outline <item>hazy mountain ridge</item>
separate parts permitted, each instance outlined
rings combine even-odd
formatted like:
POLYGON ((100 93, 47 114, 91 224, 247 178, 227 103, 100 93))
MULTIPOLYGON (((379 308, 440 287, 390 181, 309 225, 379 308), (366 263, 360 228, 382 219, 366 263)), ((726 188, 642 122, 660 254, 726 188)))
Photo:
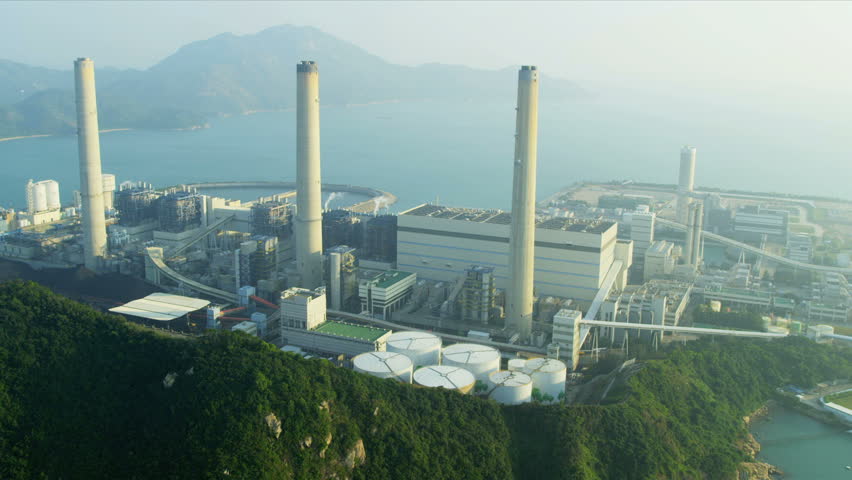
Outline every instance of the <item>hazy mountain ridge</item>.
MULTIPOLYGON (((455 100, 513 99, 515 94, 514 68, 492 71, 452 65, 434 64, 411 67, 392 64, 355 45, 310 27, 284 26, 268 28, 256 34, 240 36, 227 33, 187 44, 147 70, 121 70, 98 67, 96 73, 101 128, 181 128, 203 124, 206 118, 258 110, 278 110, 295 106, 295 85, 294 64, 303 58, 319 62, 322 79, 322 101, 326 106, 394 100, 446 99, 455 100)), ((0 60, 0 106, 0 128, 0 137, 53 133, 69 133, 74 131, 74 115, 67 116, 68 101, 73 106, 73 72, 31 66, 0 60), (62 90, 66 95, 45 92, 54 89, 62 90)), ((586 92, 570 81, 545 76, 542 83, 542 98, 560 100, 582 96, 586 92)))

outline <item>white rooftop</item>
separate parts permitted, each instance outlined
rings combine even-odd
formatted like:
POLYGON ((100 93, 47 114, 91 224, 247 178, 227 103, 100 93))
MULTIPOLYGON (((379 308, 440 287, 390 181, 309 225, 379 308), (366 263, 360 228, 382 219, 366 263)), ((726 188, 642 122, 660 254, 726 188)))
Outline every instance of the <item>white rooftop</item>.
POLYGON ((475 378, 472 373, 462 368, 449 366, 440 366, 437 365, 420 368, 414 372, 414 381, 421 385, 429 387, 440 387, 450 389, 463 389, 475 383, 475 378))
POLYGON ((159 321, 170 321, 192 312, 208 306, 210 302, 206 300, 163 293, 154 293, 141 299, 134 300, 121 306, 112 308, 108 311, 115 313, 139 317, 159 321))
POLYGON ((399 349, 410 350, 426 350, 441 346, 441 339, 433 334, 427 332, 411 331, 394 332, 387 340, 387 344, 399 349))

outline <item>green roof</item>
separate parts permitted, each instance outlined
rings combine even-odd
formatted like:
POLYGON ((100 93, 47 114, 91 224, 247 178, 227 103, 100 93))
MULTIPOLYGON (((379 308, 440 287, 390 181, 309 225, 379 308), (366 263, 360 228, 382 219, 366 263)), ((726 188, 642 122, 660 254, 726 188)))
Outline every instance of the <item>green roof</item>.
POLYGON ((381 288, 386 288, 410 276, 415 274, 410 272, 405 272, 393 270, 389 270, 376 277, 373 281, 376 287, 381 288))
POLYGON ((391 331, 379 328, 332 321, 327 321, 313 330, 316 332, 338 336, 353 338, 360 340, 371 341, 375 341, 391 331))

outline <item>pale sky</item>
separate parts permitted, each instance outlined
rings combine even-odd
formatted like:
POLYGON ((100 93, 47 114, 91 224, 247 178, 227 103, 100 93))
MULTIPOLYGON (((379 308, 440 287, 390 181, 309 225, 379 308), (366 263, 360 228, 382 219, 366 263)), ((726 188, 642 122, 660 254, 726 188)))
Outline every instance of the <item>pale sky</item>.
POLYGON ((0 58, 38 65, 70 69, 74 57, 90 56, 102 66, 147 68, 185 44, 224 32, 248 34, 279 24, 310 25, 355 44, 391 62, 412 65, 435 62, 490 68, 536 63, 544 71, 585 84, 654 89, 658 91, 734 89, 754 92, 783 91, 848 93, 852 77, 852 2, 597 2, 535 3, 493 2, 384 2, 184 2, 0 2, 0 58))

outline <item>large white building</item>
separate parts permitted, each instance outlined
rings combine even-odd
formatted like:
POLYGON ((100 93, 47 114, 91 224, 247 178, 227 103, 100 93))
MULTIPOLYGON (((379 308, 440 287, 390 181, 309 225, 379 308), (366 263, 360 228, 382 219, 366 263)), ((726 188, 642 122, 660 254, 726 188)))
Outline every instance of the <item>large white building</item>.
POLYGON ((284 291, 281 295, 280 306, 282 326, 310 330, 312 330, 326 321, 326 306, 325 289, 321 287, 314 290, 299 288, 291 288, 284 291))
POLYGON ((654 212, 633 212, 631 215, 631 223, 630 237, 634 244, 634 263, 640 263, 648 249, 654 241, 654 232, 656 216, 654 212))
POLYGON ((359 295, 361 302, 361 309, 372 315, 380 314, 382 318, 387 320, 390 313, 397 310, 410 296, 417 277, 415 273, 389 270, 373 278, 362 280, 359 284, 359 295))
MULTIPOLYGON (((424 204, 402 213, 398 219, 397 250, 397 265, 399 269, 416 273, 419 278, 453 282, 471 265, 492 266, 497 288, 506 289, 509 285, 508 277, 510 214, 502 211, 455 208, 424 204)), ((621 258, 626 252, 630 252, 629 243, 617 245, 617 224, 609 221, 580 221, 563 217, 537 221, 535 236, 535 277, 534 286, 537 295, 570 298, 586 307, 591 303, 616 259, 625 272, 632 262, 630 258, 621 258)), ((626 275, 619 275, 619 283, 626 281, 626 275)))

